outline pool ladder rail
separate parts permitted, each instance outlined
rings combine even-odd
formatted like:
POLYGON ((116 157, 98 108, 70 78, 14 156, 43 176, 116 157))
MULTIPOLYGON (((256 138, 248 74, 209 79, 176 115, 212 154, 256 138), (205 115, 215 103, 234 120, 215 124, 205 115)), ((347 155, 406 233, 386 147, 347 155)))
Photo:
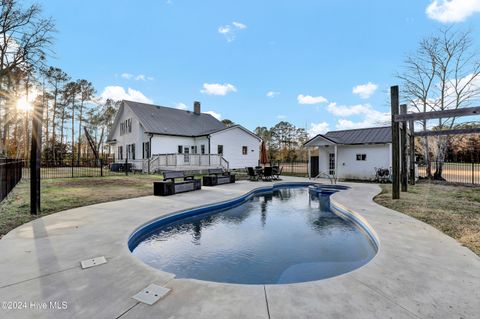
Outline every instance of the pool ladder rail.
POLYGON ((309 192, 314 193, 318 195, 330 195, 337 192, 341 190, 345 190, 349 188, 348 186, 340 185, 333 185, 319 184, 309 185, 309 192))

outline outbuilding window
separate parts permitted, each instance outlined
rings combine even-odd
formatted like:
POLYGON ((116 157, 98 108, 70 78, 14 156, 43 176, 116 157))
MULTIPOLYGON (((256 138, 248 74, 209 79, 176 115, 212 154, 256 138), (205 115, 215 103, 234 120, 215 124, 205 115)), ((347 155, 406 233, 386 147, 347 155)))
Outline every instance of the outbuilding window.
POLYGON ((367 157, 367 155, 365 154, 356 154, 356 160, 359 161, 366 161, 367 157))
POLYGON ((248 147, 246 146, 242 146, 242 155, 247 155, 248 153, 248 147))

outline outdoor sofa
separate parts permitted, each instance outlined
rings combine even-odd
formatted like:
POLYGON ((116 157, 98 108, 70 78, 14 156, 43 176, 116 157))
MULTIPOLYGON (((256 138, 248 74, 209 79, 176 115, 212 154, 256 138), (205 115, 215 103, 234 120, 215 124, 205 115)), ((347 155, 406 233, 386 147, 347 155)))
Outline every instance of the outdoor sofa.
POLYGON ((164 171, 163 174, 164 180, 162 181, 154 182, 154 196, 164 196, 173 195, 179 193, 197 190, 201 189, 201 179, 194 179, 193 175, 187 175, 182 171, 164 171), (175 181, 179 179, 182 181, 175 181))

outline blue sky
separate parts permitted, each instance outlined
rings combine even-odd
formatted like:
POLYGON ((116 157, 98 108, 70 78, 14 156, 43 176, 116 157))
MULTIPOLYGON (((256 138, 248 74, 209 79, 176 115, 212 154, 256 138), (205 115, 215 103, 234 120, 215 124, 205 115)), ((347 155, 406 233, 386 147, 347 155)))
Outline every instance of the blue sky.
POLYGON ((150 101, 160 105, 191 109, 194 100, 202 101, 202 111, 211 111, 253 130, 257 126, 272 126, 282 119, 308 129, 312 134, 331 130, 375 125, 380 120, 388 118, 389 104, 389 87, 398 83, 394 73, 400 71, 405 55, 415 50, 420 39, 433 33, 442 26, 454 23, 462 29, 472 29, 474 39, 480 39, 480 0, 454 0, 450 2, 425 0, 388 1, 384 0, 290 1, 192 1, 181 0, 135 1, 45 0, 40 2, 46 14, 55 19, 58 30, 54 47, 55 55, 49 58, 49 63, 62 68, 74 78, 84 78, 93 82, 100 96, 150 101))

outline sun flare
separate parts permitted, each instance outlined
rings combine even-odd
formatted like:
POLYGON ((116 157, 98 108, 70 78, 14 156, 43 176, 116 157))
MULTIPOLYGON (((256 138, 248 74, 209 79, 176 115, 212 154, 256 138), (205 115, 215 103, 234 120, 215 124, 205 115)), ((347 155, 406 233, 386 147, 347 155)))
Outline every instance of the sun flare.
POLYGON ((17 100, 17 109, 21 110, 22 111, 27 112, 32 110, 32 106, 31 102, 28 101, 26 97, 22 97, 17 100))

